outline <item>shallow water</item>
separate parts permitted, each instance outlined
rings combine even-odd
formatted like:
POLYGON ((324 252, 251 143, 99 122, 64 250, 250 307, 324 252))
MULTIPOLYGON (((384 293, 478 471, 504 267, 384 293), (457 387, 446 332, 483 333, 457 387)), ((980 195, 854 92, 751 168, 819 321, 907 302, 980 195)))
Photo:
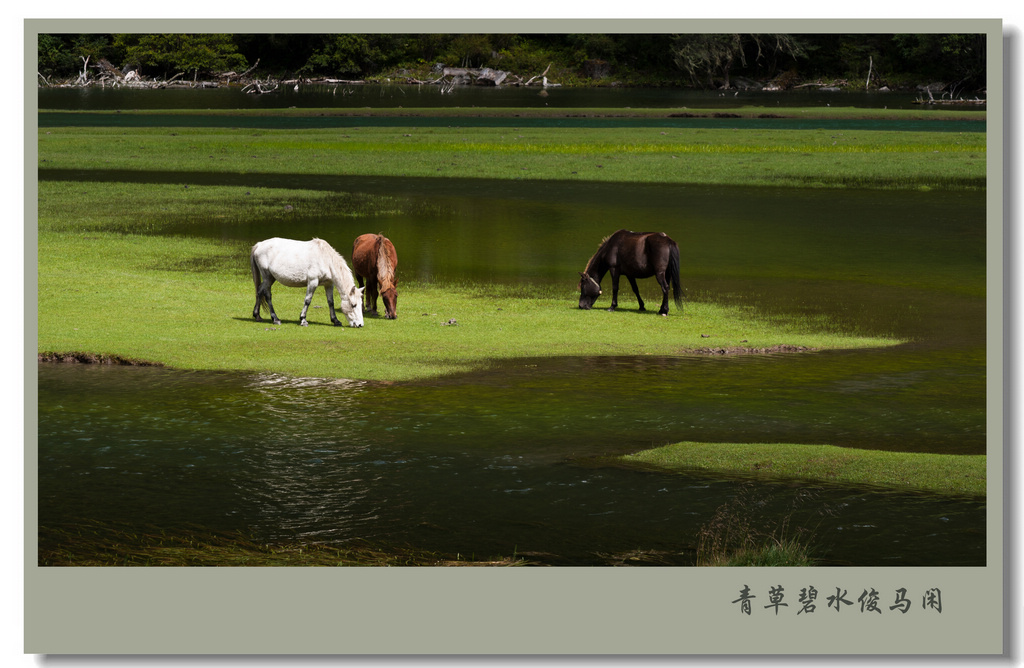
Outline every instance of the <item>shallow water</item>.
MULTIPOLYGON (((802 90, 776 92, 762 91, 732 91, 728 93, 672 88, 635 88, 613 87, 591 88, 549 88, 543 92, 537 87, 499 87, 463 86, 443 95, 438 86, 414 85, 303 85, 296 89, 282 85, 275 93, 264 95, 245 94, 240 88, 140 90, 127 88, 42 88, 38 90, 38 109, 101 110, 126 109, 202 109, 329 108, 356 109, 368 107, 385 108, 477 107, 654 108, 685 107, 704 109, 728 109, 742 106, 785 107, 846 107, 933 110, 932 106, 916 104, 921 96, 916 92, 869 92, 802 90)), ((975 104, 964 108, 979 109, 975 104)))
MULTIPOLYGON (((686 437, 822 437, 852 432, 856 443, 873 431, 878 444, 914 436, 928 421, 896 421, 883 431, 871 424, 884 410, 849 411, 850 400, 878 404, 868 386, 858 390, 837 382, 832 389, 843 401, 830 416, 842 424, 809 424, 805 412, 779 410, 793 399, 764 388, 767 404, 753 411, 749 400, 722 401, 732 377, 742 377, 749 368, 787 364, 785 359, 744 358, 727 360, 673 359, 647 364, 632 360, 522 361, 470 376, 407 386, 90 365, 40 365, 40 522, 45 526, 82 517, 169 530, 190 527, 242 531, 266 541, 287 540, 334 543, 360 538, 444 552, 490 556, 518 553, 544 563, 563 565, 609 565, 638 550, 647 554, 639 563, 691 565, 700 529, 722 505, 740 498, 754 522, 789 520, 793 530, 812 529, 819 556, 828 563, 867 565, 977 565, 985 563, 984 502, 802 484, 748 485, 739 481, 605 467, 600 458, 686 437), (657 389, 637 396, 621 391, 640 373, 657 389), (672 389, 692 382, 705 387, 698 395, 672 389)), ((953 428, 943 431, 954 450, 953 428)))

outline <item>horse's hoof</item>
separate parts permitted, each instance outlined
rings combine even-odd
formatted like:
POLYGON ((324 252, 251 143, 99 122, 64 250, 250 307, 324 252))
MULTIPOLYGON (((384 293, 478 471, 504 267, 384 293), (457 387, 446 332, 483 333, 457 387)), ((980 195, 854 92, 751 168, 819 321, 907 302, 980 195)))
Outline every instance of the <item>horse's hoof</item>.
POLYGON ((304 320, 300 322, 300 326, 306 327, 307 325, 308 327, 308 322, 304 320))

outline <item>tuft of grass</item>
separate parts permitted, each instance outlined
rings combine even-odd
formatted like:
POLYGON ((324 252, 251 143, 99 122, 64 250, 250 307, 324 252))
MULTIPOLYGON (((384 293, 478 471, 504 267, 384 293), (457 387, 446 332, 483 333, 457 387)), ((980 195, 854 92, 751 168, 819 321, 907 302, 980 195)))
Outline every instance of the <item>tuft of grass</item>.
POLYGON ((811 557, 806 546, 794 540, 776 541, 769 540, 758 549, 742 549, 729 556, 722 562, 703 564, 710 565, 738 567, 802 567, 815 565, 815 561, 811 557))
MULTIPOLYGON (((817 562, 812 558, 810 543, 813 538, 813 530, 805 527, 793 529, 792 518, 797 506, 814 496, 807 493, 798 494, 790 513, 782 516, 765 510, 772 500, 769 494, 755 491, 754 487, 747 485, 735 497, 719 507, 711 518, 699 531, 696 566, 745 566, 780 567, 813 566, 817 562)), ((830 512, 826 508, 818 512, 830 512)))
POLYGON ((897 490, 918 491, 961 496, 983 497, 986 493, 986 473, 987 459, 985 455, 948 455, 925 453, 906 453, 847 448, 828 445, 710 443, 681 442, 624 456, 619 460, 625 463, 674 471, 714 473, 763 479, 798 480, 855 485, 879 486, 897 490))

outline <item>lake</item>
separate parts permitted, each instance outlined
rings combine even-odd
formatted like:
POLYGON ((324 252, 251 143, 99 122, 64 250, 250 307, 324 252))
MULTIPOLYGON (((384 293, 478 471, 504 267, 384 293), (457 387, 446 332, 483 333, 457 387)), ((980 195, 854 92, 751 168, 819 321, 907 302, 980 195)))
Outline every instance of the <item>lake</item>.
MULTIPOLYGON (((730 357, 628 357, 508 361, 471 374, 398 384, 146 368, 40 364, 39 369, 39 517, 44 526, 87 520, 186 531, 189 527, 245 532, 263 540, 339 544, 361 538, 447 553, 524 556, 548 565, 692 565, 699 531, 723 505, 745 500, 759 517, 812 531, 823 564, 866 566, 985 565, 986 501, 807 483, 763 483, 701 475, 673 475, 613 466, 611 456, 683 440, 817 443, 898 451, 980 455, 986 451, 985 194, 977 193, 806 190, 381 178, 96 172, 40 172, 40 178, 297 187, 394 196, 408 203, 398 214, 373 221, 399 248, 400 278, 532 286, 572 285, 587 258, 562 251, 565 239, 592 238, 594 244, 616 228, 663 230, 680 242, 686 297, 740 304, 767 315, 814 314, 840 330, 903 337, 910 342, 892 349, 730 357), (486 268, 474 260, 484 245, 497 243, 504 261, 486 268)), ((367 223, 342 216, 296 219, 285 231, 265 225, 183 227, 170 219, 158 233, 204 236, 246 245, 267 236, 322 237, 343 248, 367 223)))

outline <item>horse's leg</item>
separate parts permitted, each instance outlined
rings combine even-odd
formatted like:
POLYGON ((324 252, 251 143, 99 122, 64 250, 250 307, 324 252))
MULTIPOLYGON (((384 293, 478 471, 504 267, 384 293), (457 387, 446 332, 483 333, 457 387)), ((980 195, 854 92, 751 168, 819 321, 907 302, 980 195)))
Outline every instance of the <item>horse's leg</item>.
POLYGON ((256 306, 254 308, 254 319, 257 321, 262 321, 260 314, 260 306, 261 298, 266 302, 273 324, 280 326, 281 322, 275 312, 272 304, 271 293, 271 287, 274 282, 273 276, 268 276, 262 280, 257 292, 256 306))
MULTIPOLYGON (((354 274, 359 288, 363 288, 364 284, 364 280, 362 276, 358 274, 354 274)), ((364 312, 366 311, 365 298, 365 290, 364 293, 364 299, 362 304, 364 312)))
POLYGON ((367 279, 367 288, 364 294, 366 295, 367 300, 370 305, 370 311, 376 314, 377 310, 378 289, 379 285, 375 277, 371 277, 367 279))
POLYGON ((258 285, 255 287, 256 299, 253 311, 253 319, 258 322, 262 321, 260 310, 261 302, 261 285, 258 285))
POLYGON ((334 326, 342 326, 342 324, 336 315, 333 295, 334 293, 334 286, 331 284, 325 284, 324 287, 326 294, 329 308, 330 318, 334 326))
POLYGON ((644 302, 641 297, 638 288, 635 278, 631 276, 626 276, 634 293, 638 301, 639 305, 638 311, 645 312, 645 306, 644 302))
POLYGON ((311 303, 313 295, 319 284, 318 279, 311 279, 307 285, 307 293, 304 301, 304 305, 300 315, 300 326, 309 326, 306 317, 307 311, 311 303))
POLYGON ((617 298, 619 287, 619 282, 620 274, 618 270, 613 267, 610 272, 612 282, 613 292, 611 306, 606 310, 611 311, 617 310, 617 298))
POLYGON ((660 315, 668 315, 669 285, 665 271, 661 271, 654 274, 663 292, 663 300, 659 312, 660 315))

